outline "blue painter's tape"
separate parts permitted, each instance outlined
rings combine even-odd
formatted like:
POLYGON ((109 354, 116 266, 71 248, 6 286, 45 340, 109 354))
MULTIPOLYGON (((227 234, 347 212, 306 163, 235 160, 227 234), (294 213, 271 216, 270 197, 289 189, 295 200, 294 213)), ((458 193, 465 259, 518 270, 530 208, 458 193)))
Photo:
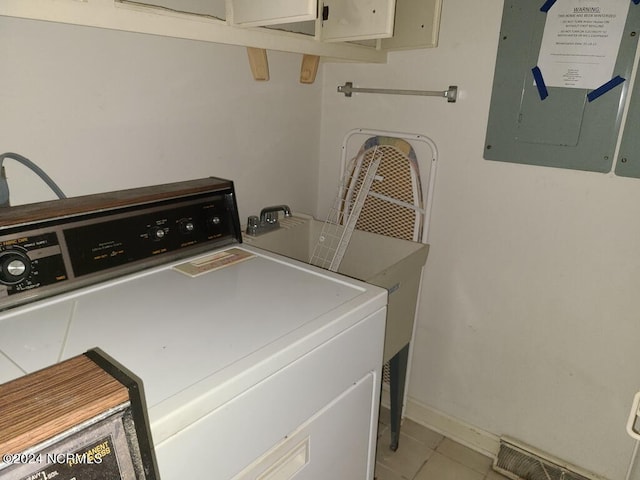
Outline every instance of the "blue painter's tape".
POLYGON ((555 4, 557 0, 547 0, 542 6, 540 9, 541 12, 548 12, 551 7, 555 4))
POLYGON ((596 89, 587 94, 587 101, 591 102, 609 91, 624 82, 625 80, 624 78, 618 75, 612 79, 596 89))
POLYGON ((541 72, 540 68, 536 66, 532 70, 532 72, 539 95, 541 100, 543 100, 548 97, 548 91, 541 72))

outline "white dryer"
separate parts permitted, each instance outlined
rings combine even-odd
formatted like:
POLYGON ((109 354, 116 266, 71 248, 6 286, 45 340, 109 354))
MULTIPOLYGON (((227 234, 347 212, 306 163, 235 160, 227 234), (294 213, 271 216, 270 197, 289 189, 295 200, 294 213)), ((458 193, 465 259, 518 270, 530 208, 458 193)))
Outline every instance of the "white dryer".
POLYGON ((163 480, 191 478, 238 479, 373 479, 387 291, 241 244, 233 183, 214 178, 64 201, 56 207, 17 207, 9 225, 0 228, 0 365, 0 384, 98 347, 140 377, 144 383, 150 425, 160 476, 163 480))

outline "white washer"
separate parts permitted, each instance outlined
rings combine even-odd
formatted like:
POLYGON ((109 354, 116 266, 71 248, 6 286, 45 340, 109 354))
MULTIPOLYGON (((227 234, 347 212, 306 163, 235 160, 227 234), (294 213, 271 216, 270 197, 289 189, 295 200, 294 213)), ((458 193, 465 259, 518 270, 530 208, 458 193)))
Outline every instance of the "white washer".
POLYGON ((373 479, 386 304, 386 290, 250 247, 235 245, 222 247, 14 307, 0 313, 0 383, 98 347, 143 379, 152 436, 162 480, 193 478, 238 479, 373 479), (186 264, 198 265, 213 252, 249 254, 246 260, 191 277, 173 267, 186 264))

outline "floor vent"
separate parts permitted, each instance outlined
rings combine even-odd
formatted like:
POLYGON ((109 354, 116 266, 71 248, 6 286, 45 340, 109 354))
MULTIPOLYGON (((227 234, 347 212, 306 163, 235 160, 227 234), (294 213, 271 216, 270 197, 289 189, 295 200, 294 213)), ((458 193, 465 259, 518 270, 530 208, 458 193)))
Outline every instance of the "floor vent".
POLYGON ((499 451, 494 461, 493 468, 500 473, 515 480, 597 480, 595 476, 585 476, 585 473, 576 473, 577 468, 556 459, 552 459, 549 455, 538 452, 532 448, 516 442, 510 439, 501 439, 499 451))

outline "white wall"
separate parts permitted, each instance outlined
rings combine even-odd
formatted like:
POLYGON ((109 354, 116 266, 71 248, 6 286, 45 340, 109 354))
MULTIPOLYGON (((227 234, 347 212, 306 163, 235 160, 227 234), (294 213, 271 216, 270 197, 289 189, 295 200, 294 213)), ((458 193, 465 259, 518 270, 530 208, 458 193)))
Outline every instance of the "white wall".
MULTIPOLYGON (((271 82, 254 82, 244 48, 0 17, 0 106, 0 152, 12 151, 26 156, 43 168, 68 196, 72 196, 209 176, 227 177, 235 181, 242 221, 266 204, 289 203, 294 210, 312 211, 315 199, 321 85, 302 85, 298 83, 301 55, 269 52, 271 82)), ((55 197, 34 175, 16 162, 5 160, 13 205, 51 199, 55 197)))
POLYGON ((503 3, 492 0, 444 0, 439 48, 392 54, 387 65, 325 64, 318 214, 322 219, 336 191, 342 138, 349 130, 360 127, 423 134, 433 138, 440 152, 430 237, 431 248, 424 278, 409 393, 411 403, 496 435, 509 435, 591 471, 615 479, 623 479, 634 443, 623 430, 633 394, 640 386, 640 295, 636 294, 640 279, 640 181, 601 174, 487 161, 482 156, 503 3), (348 99, 335 91, 346 80, 362 87, 444 90, 453 83, 461 87, 459 102, 450 105, 444 99, 360 94, 348 99))

